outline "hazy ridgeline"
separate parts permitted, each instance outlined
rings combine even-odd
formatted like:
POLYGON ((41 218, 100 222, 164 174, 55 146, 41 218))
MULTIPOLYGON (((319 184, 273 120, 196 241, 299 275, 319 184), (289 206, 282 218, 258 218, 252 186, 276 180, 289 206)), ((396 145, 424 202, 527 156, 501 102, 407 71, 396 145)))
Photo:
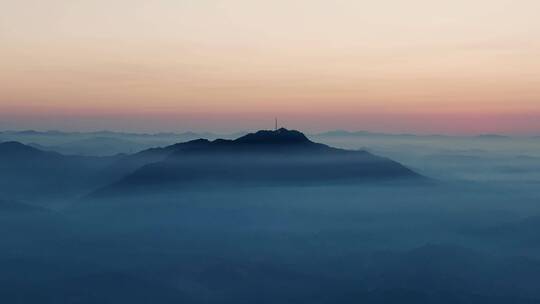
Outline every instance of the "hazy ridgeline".
POLYGON ((8 131, 0 132, 0 141, 17 141, 38 148, 42 150, 53 151, 68 155, 107 156, 122 153, 134 153, 146 149, 161 146, 171 145, 175 143, 187 141, 202 138, 210 139, 223 138, 234 138, 246 133, 243 132, 232 134, 194 133, 193 132, 175 133, 159 133, 153 134, 129 133, 102 131, 87 133, 51 131, 42 132, 31 130, 24 131, 8 131))
MULTIPOLYGON (((50 192, 61 193, 49 199, 40 195, 49 191, 24 187, 5 190, 0 206, 0 301, 7 303, 540 303, 540 173, 540 143, 538 138, 409 136, 325 134, 310 137, 315 141, 338 147, 362 149, 391 158, 436 181, 428 184, 385 182, 311 186, 271 185, 266 186, 234 187, 214 183, 180 188, 173 186, 155 192, 125 197, 90 199, 89 193, 118 179, 117 170, 133 171, 132 162, 114 166, 119 156, 106 159, 106 166, 97 173, 106 172, 110 180, 94 180, 95 172, 88 169, 85 183, 71 185, 46 173, 47 167, 31 166, 25 169, 40 168, 41 175, 31 182, 49 182, 50 192)), ((137 150, 176 142, 160 142, 151 136, 117 135, 114 143, 130 140, 137 143, 137 150)), ((18 172, 10 167, 0 173, 0 185, 8 185, 18 172)), ((51 147, 58 145, 41 135, 32 133, 34 142, 51 147)), ((83 162, 94 169, 94 161, 104 164, 103 159, 85 158, 83 162)), ((10 135, 0 134, 0 141, 17 139, 10 135)), ((149 164, 156 160, 156 151, 147 155, 149 164)), ((120 144, 119 152, 130 152, 120 144)))

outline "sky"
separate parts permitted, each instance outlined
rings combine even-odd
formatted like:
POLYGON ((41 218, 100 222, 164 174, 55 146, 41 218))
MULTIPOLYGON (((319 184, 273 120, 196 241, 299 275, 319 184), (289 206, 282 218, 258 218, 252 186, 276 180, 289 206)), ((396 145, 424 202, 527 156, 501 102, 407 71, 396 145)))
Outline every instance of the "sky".
POLYGON ((540 0, 389 0, 367 1, 276 0, 270 1, 244 0, 213 1, 209 0, 0 0, 0 129, 116 130, 153 132, 166 131, 231 131, 272 128, 276 115, 283 126, 310 131, 340 129, 391 132, 462 134, 494 133, 515 134, 540 134, 540 0))

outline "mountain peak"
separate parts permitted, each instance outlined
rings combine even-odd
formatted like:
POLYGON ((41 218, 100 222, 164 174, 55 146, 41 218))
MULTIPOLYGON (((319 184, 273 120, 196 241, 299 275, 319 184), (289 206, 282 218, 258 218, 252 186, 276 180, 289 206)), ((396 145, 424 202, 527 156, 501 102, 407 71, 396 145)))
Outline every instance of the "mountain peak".
POLYGON ((283 128, 275 130, 261 130, 254 133, 250 133, 233 141, 237 143, 250 144, 301 144, 312 143, 304 134, 298 131, 294 130, 290 130, 283 128))

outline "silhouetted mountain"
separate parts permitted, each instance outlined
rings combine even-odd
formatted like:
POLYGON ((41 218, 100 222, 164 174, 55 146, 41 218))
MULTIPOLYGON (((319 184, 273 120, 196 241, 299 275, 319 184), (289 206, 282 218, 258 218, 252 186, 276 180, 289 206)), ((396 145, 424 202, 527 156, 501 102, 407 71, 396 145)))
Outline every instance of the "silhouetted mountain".
POLYGON ((183 143, 179 143, 164 147, 152 148, 138 152, 139 153, 130 154, 123 156, 99 173, 103 176, 106 176, 110 179, 117 180, 122 178, 145 165, 162 161, 176 152, 198 144, 207 140, 199 139, 201 140, 195 140, 183 143))
POLYGON ((48 153, 18 142, 11 141, 9 142, 0 143, 0 151, 3 157, 31 157, 48 154, 52 157, 53 153, 48 153))
POLYGON ((301 144, 312 144, 312 142, 302 133, 295 130, 289 130, 282 128, 275 131, 262 130, 255 133, 251 133, 243 136, 233 141, 239 144, 276 144, 281 145, 288 144, 292 144, 296 145, 301 144))
POLYGON ((234 134, 219 135, 207 132, 197 133, 193 132, 173 133, 157 133, 153 134, 145 133, 133 133, 106 131, 88 132, 36 131, 5 131, 0 133, 0 142, 5 141, 14 141, 33 146, 41 150, 58 152, 62 154, 70 155, 107 156, 124 153, 123 154, 133 153, 154 147, 167 146, 179 142, 183 142, 200 138, 216 139, 220 137, 229 138, 229 139, 239 137, 234 134))
POLYGON ((133 165, 144 159, 162 159, 153 163, 149 163, 116 183, 98 191, 95 195, 104 195, 120 193, 128 193, 135 190, 146 190, 153 187, 162 188, 169 186, 176 187, 189 184, 206 183, 217 185, 299 185, 345 183, 406 179, 410 178, 419 179, 419 175, 398 163, 386 158, 379 157, 364 151, 356 151, 344 150, 313 142, 300 132, 283 129, 273 131, 260 131, 246 135, 234 140, 219 139, 212 141, 201 139, 175 145, 164 148, 147 150, 127 158, 126 164, 133 165))
POLYGON ((41 199, 74 195, 81 195, 111 181, 97 176, 98 172, 112 163, 118 157, 97 157, 67 156, 54 152, 43 151, 17 142, 0 143, 0 192, 4 197, 14 199, 41 199))

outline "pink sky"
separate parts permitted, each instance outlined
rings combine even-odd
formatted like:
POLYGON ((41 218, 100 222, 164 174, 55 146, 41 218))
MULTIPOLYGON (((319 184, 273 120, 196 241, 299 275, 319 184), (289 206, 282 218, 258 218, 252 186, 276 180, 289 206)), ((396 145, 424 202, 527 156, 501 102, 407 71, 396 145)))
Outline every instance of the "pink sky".
POLYGON ((0 129, 14 129, 61 130, 82 131, 111 130, 141 132, 196 131, 231 132, 273 128, 274 116, 278 117, 280 126, 312 132, 320 132, 328 130, 343 129, 352 131, 365 130, 376 132, 397 133, 464 135, 485 134, 532 135, 540 135, 540 113, 496 113, 482 114, 465 112, 461 113, 396 113, 392 112, 380 113, 371 112, 359 113, 322 113, 318 112, 294 113, 287 112, 275 113, 181 113, 97 113, 93 114, 75 113, 52 113, 45 111, 40 113, 11 114, 0 118, 0 129))
POLYGON ((484 0, 470 1, 384 0, 368 3, 361 1, 284 0, 268 1, 236 0, 167 1, 119 0, 114 1, 20 0, 6 4, 0 12, 0 128, 5 129, 127 130, 152 132, 193 130, 226 131, 271 127, 274 116, 279 116, 286 126, 313 131, 332 129, 367 130, 386 132, 469 134, 485 133, 540 134, 540 21, 537 17, 540 2, 531 0, 484 0))

